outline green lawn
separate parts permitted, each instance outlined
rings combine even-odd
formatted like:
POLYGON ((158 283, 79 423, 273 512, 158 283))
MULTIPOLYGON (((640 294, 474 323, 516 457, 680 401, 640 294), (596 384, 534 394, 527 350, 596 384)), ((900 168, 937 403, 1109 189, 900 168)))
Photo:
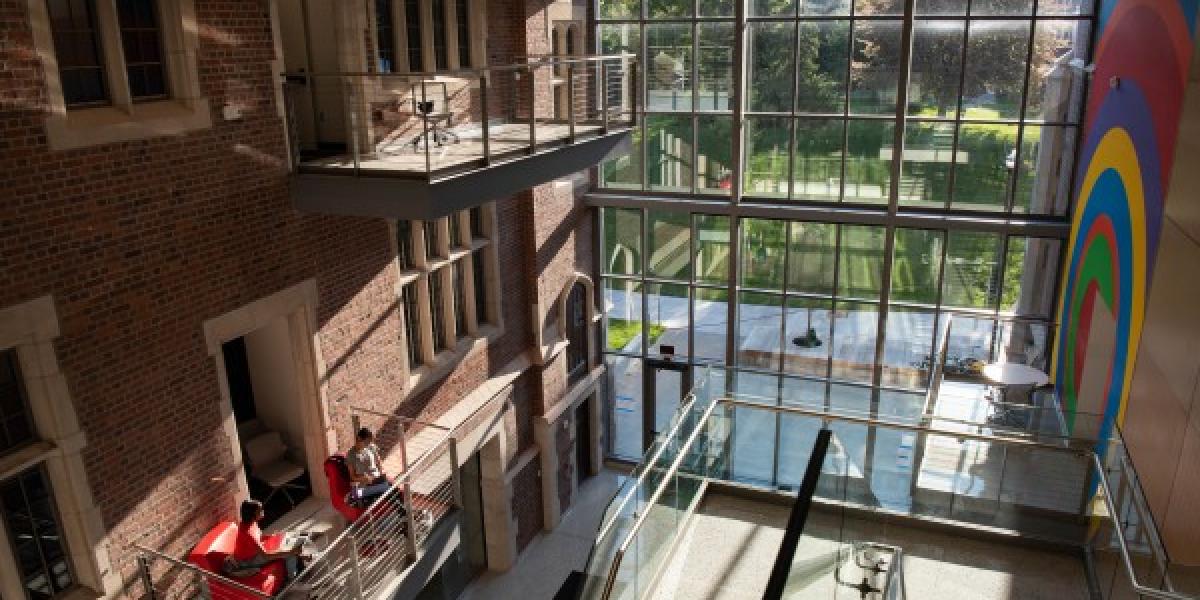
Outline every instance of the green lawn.
MULTIPOLYGON (((609 318, 607 332, 609 349, 618 351, 622 350, 637 336, 641 334, 642 321, 614 318, 609 318)), ((664 332, 666 327, 656 324, 651 324, 649 328, 649 345, 653 345, 664 332)))

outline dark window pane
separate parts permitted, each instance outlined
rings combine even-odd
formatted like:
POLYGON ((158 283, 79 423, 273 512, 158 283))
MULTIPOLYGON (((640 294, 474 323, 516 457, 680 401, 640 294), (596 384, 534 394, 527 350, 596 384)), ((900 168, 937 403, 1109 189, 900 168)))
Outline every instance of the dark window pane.
POLYGON ((400 270, 409 270, 415 268, 412 233, 412 222, 407 220, 398 220, 396 228, 397 250, 397 259, 400 270))
POLYGON ((473 271, 476 317, 477 324, 483 324, 489 322, 488 311, 488 294, 485 270, 485 256, 482 249, 473 253, 472 266, 473 271))
POLYGON ((405 323, 407 352, 410 368, 415 368, 423 363, 421 349, 421 334, 422 328, 419 319, 419 307, 414 286, 409 285, 402 288, 402 299, 403 315, 405 323))
POLYGON ((482 207, 474 207, 469 210, 470 231, 472 238, 485 238, 483 222, 483 211, 482 207))
POLYGON ((470 50, 470 24, 469 4, 467 0, 456 0, 456 12, 457 42, 460 68, 469 68, 472 64, 470 50))
POLYGON ((118 0, 117 5, 119 22, 131 95, 134 100, 160 98, 167 94, 165 72, 161 48, 161 35, 157 15, 156 0, 118 0))
POLYGON ((421 38, 422 30, 420 12, 420 0, 404 0, 406 27, 408 65, 410 71, 420 72, 425 70, 423 60, 423 47, 421 38))
POLYGON ((21 579, 30 597, 35 599, 49 598, 62 592, 73 585, 73 576, 68 563, 62 559, 66 554, 59 521, 52 494, 42 466, 36 466, 0 483, 0 498, 4 499, 0 508, 7 531, 16 533, 17 541, 13 549, 21 579))
POLYGON ((21 376, 17 355, 13 349, 0 351, 0 455, 36 439, 32 419, 21 376))
POLYGON ((432 220, 422 221, 424 231, 426 258, 431 260, 441 256, 441 246, 440 233, 437 222, 432 220))
POLYGON ((446 8, 445 0, 431 0, 432 17, 433 25, 433 46, 437 70, 444 70, 448 68, 447 47, 447 33, 446 29, 447 25, 445 12, 446 8))
POLYGON ((576 382, 587 372, 587 332, 588 328, 586 311, 587 301, 587 292, 584 284, 576 283, 572 288, 568 296, 565 316, 566 336, 568 342, 567 353, 567 369, 570 384, 576 382))
POLYGON ((453 264, 452 277, 452 284, 454 297, 455 337, 461 337, 467 335, 466 299, 463 261, 459 260, 453 264))
POLYGON ((394 72, 395 46, 391 0, 375 0, 377 63, 378 72, 394 72))
POLYGON ((444 317, 443 313, 444 303, 442 280, 442 274, 439 270, 429 274, 430 309, 434 351, 436 353, 440 352, 446 348, 446 341, 444 317))
POLYGON ((462 246, 463 242, 461 238, 461 230, 459 220, 457 214, 453 214, 448 217, 449 242, 450 248, 457 248, 462 246))
POLYGON ((47 4, 65 103, 69 107, 108 103, 104 66, 100 50, 100 42, 93 2, 74 2, 67 0, 48 0, 47 4))

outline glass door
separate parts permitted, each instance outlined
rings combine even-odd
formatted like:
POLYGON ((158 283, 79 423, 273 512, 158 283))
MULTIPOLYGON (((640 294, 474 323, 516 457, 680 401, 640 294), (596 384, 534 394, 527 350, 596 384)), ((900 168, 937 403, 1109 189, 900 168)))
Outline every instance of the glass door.
POLYGON ((691 368, 689 364, 665 358, 652 358, 645 361, 644 380, 643 426, 642 447, 644 452, 649 447, 658 434, 668 429, 673 418, 692 383, 691 368))

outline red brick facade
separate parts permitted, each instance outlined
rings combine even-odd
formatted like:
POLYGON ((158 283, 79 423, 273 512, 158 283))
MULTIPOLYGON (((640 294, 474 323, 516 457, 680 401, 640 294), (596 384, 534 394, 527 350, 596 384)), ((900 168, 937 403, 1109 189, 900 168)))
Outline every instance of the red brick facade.
MULTIPOLYGON (((110 556, 128 586, 135 571, 128 545, 134 541, 180 554, 219 518, 228 518, 237 498, 236 469, 224 429, 216 363, 207 350, 201 323, 311 278, 318 284, 317 339, 326 368, 325 395, 341 447, 349 444, 348 406, 357 405, 429 419, 441 414, 516 356, 534 351, 533 305, 549 306, 575 270, 591 269, 592 215, 568 192, 546 185, 496 204, 504 334, 415 397, 406 398, 400 365, 403 352, 389 227, 385 220, 301 214, 291 207, 284 126, 275 102, 274 46, 268 3, 252 0, 194 0, 200 37, 197 58, 201 91, 212 108, 212 127, 184 135, 51 152, 43 125, 48 98, 27 15, 28 0, 0 0, 0 285, 0 308, 51 294, 62 329, 55 349, 87 441, 84 456, 90 485, 102 515, 110 556), (228 102, 243 107, 241 119, 224 121, 220 108, 228 102)), ((534 445, 531 420, 564 393, 560 360, 544 376, 536 367, 518 381, 513 401, 518 417, 518 454, 534 445)), ((525 19, 505 18, 539 7, 501 0, 489 1, 489 57, 543 52, 542 44, 531 42, 525 19)), ((541 476, 535 460, 514 478, 512 507, 518 516, 520 548, 541 528, 541 476)))

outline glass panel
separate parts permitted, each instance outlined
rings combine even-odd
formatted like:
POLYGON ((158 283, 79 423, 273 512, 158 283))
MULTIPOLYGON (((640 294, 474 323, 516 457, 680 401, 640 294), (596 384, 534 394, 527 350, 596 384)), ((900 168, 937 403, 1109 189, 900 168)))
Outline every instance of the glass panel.
POLYGON ((698 80, 696 84, 697 94, 697 110, 715 110, 724 111, 731 110, 731 98, 734 91, 732 75, 734 40, 734 29, 732 23, 702 23, 697 25, 698 31, 698 80))
POLYGON ((965 15, 967 11, 968 2, 963 0, 916 0, 915 9, 915 15, 965 15))
POLYGON ((826 377, 829 364, 832 300, 797 297, 789 297, 786 304, 785 325, 785 354, 783 366, 784 372, 817 377, 826 377))
POLYGON ((1053 122, 1077 122, 1080 116, 1081 106, 1080 98, 1083 78, 1078 71, 1070 66, 1071 61, 1086 61, 1089 36, 1089 23, 1085 21, 1064 20, 1060 21, 1038 21, 1036 25, 1025 113, 1025 118, 1053 122))
POLYGON ((733 468, 732 478, 737 481, 742 481, 769 485, 773 485, 775 441, 778 430, 778 421, 774 412, 757 408, 736 407, 734 411, 732 464, 733 468))
POLYGON ((604 298, 606 321, 606 349, 612 351, 640 354, 642 350, 642 301, 641 284, 635 281, 626 279, 606 278, 604 282, 604 298))
POLYGON ((881 289, 885 227, 875 226, 843 225, 841 229, 841 239, 837 291, 839 296, 863 299, 873 299, 879 297, 881 289))
POLYGON ((905 143, 899 201, 901 205, 944 208, 949 198, 949 183, 953 152, 954 123, 908 122, 905 131, 905 143))
POLYGON ((782 290, 784 283, 784 254, 786 250, 786 221, 759 219, 743 219, 741 223, 742 229, 742 266, 741 285, 745 287, 782 290))
POLYGON ((725 361, 728 330, 728 292, 722 289, 695 287, 693 339, 696 360, 725 361))
POLYGON ((647 14, 649 19, 664 17, 674 17, 691 16, 693 5, 692 0, 646 0, 647 14))
POLYGON ((964 118, 972 119, 1013 119, 1018 117, 1025 76, 1030 29, 1029 22, 1016 20, 1000 21, 971 21, 969 28, 963 95, 964 118))
POLYGON ((691 251, 690 244, 690 215, 684 212, 651 210, 648 217, 647 234, 649 248, 648 275, 671 279, 688 280, 690 276, 689 256, 691 251))
POLYGON ((23 387, 17 354, 13 349, 0 350, 0 454, 35 440, 27 398, 23 387))
POLYGON ((431 5, 433 32, 433 45, 435 61, 435 66, 437 70, 443 70, 448 68, 448 59, 446 27, 446 17, 445 13, 446 7, 445 0, 430 0, 431 5))
POLYGON ((978 377, 983 364, 993 361, 992 342, 997 322, 990 318, 979 318, 955 313, 950 320, 944 316, 939 321, 939 340, 943 330, 949 325, 950 329, 947 344, 946 364, 944 370, 948 378, 978 377))
POLYGON ((754 0, 749 3, 749 16, 793 16, 796 12, 796 0, 754 0))
MULTIPOLYGON (((778 458, 777 486, 786 489, 797 489, 802 481, 821 422, 819 418, 785 413, 780 415, 780 432, 778 458)), ((824 388, 823 382, 800 381, 800 385, 824 388)))
POLYGON ((761 117, 747 116, 744 123, 745 133, 745 168, 743 174, 743 191, 746 195, 764 197, 786 197, 788 193, 788 156, 791 119, 782 117, 761 117))
POLYGON ((915 116, 953 118, 957 113, 959 82, 961 76, 963 44, 966 25, 964 21, 951 21, 941 20, 921 21, 914 22, 911 73, 909 84, 908 114, 915 116))
POLYGON ((1005 265, 1004 282, 1000 310, 1006 313, 1028 316, 1050 317, 1055 307, 1055 285, 1058 275, 1061 240, 1014 236, 1009 238, 1005 265))
POLYGON ((794 63, 795 27, 792 23, 754 22, 747 25, 748 76, 746 83, 747 107, 749 111, 771 112, 790 112, 793 105, 793 82, 795 74, 794 63))
POLYGON ((851 381, 870 381, 872 377, 876 341, 878 326, 878 306, 874 304, 838 301, 835 306, 832 357, 832 378, 851 381))
POLYGON ((101 54, 93 2, 83 2, 64 0, 48 0, 47 5, 65 102, 68 107, 107 103, 108 99, 104 66, 101 54))
POLYGON ((849 21, 824 21, 812 22, 802 21, 799 25, 799 34, 796 60, 798 83, 796 103, 796 111, 803 113, 843 113, 844 107, 848 69, 849 36, 850 28, 849 21))
POLYGON ((799 222, 792 222, 790 234, 790 255, 788 263, 787 290, 793 293, 832 294, 836 240, 836 225, 823 223, 799 222))
POLYGON ((708 194, 729 195, 731 190, 733 161, 732 152, 732 116, 701 115, 697 117, 698 139, 696 178, 697 192, 708 194))
POLYGON ((123 49, 131 95, 135 100, 162 97, 166 95, 166 82, 161 45, 161 38, 156 11, 156 3, 152 0, 118 0, 117 7, 123 49))
POLYGON ((693 137, 691 116, 649 115, 646 117, 647 135, 646 158, 647 178, 649 189, 679 192, 689 192, 692 180, 692 151, 693 137))
POLYGON ((443 274, 442 270, 431 272, 428 278, 430 305, 431 325, 433 348, 435 354, 446 349, 446 334, 444 316, 444 306, 445 299, 443 291, 443 274))
MULTIPOLYGON (((798 8, 799 14, 803 16, 810 15, 848 15, 850 12, 850 0, 798 0, 798 8)), ((863 6, 862 1, 859 6, 863 6)))
POLYGON ((611 451, 617 457, 636 460, 640 459, 643 453, 642 431, 643 427, 642 413, 643 407, 642 394, 643 384, 642 375, 643 361, 639 358, 611 355, 607 355, 606 359, 608 370, 612 378, 613 392, 610 406, 612 423, 611 438, 611 451))
POLYGON ((942 305, 946 307, 956 307, 982 309, 992 309, 998 299, 1000 280, 999 266, 1001 239, 999 234, 978 232, 950 231, 948 235, 942 293, 942 305))
POLYGON ((646 29, 646 110, 651 111, 687 111, 692 109, 692 27, 688 24, 647 24, 646 29))
POLYGON ((1086 15, 1092 13, 1094 3, 1093 0, 1039 0, 1037 9, 1038 15, 1086 15))
POLYGON ((935 311, 931 310, 894 306, 890 307, 887 320, 882 375, 883 385, 911 388, 923 388, 927 386, 931 363, 931 357, 934 341, 935 311))
POLYGON ((696 215, 696 255, 694 259, 695 277, 698 282, 703 282, 724 284, 728 282, 730 275, 729 265, 731 223, 729 217, 710 215, 696 215))
POLYGON ((906 229, 896 229, 891 282, 891 300, 896 301, 935 305, 937 301, 938 278, 943 248, 943 232, 938 230, 906 229))
POLYGON ((851 87, 849 109, 852 114, 894 114, 896 107, 898 78, 900 65, 902 28, 900 21, 856 21, 854 27, 854 54, 850 70, 851 87))
POLYGON ((622 19, 635 18, 639 17, 641 12, 641 4, 640 0, 599 0, 599 16, 601 19, 610 18, 622 19))
POLYGON ((428 220, 422 222, 424 237, 426 260, 432 260, 442 256, 440 230, 437 221, 428 220))
POLYGON ((377 53, 377 68, 379 72, 388 73, 395 71, 395 40, 393 27, 392 0, 375 0, 374 4, 375 14, 375 38, 377 53))
MULTIPOLYGON (((642 133, 640 128, 635 128, 631 135, 631 145, 630 152, 604 161, 600 170, 601 180, 600 185, 610 188, 627 189, 640 189, 643 179, 642 154, 642 133)), ((640 26, 636 24, 602 24, 597 26, 601 54, 625 53, 641 54, 641 45, 640 26)), ((629 105, 629 95, 637 91, 628 88, 632 84, 627 76, 618 78, 614 76, 609 83, 609 95, 614 102, 629 105)), ((639 6, 635 0, 632 5, 635 9, 639 6)))
POLYGON ((904 0, 855 0, 854 5, 854 11, 856 15, 902 15, 904 12, 904 0))
POLYGON ((738 366, 776 371, 780 369, 782 325, 782 295, 754 292, 742 292, 739 297, 738 315, 738 354, 736 362, 738 366))
POLYGON ((652 369, 654 381, 654 410, 655 414, 654 427, 652 432, 656 438, 661 434, 669 431, 672 419, 678 411, 682 394, 681 389, 683 385, 683 372, 666 369, 652 369))
POLYGON ((648 338, 648 347, 647 354, 653 355, 662 354, 671 354, 684 357, 688 357, 688 319, 689 301, 688 286, 681 284, 662 284, 652 283, 646 285, 646 303, 648 318, 647 334, 648 338), (663 346, 673 346, 673 352, 666 352, 663 346))
POLYGON ((1026 125, 1023 130, 1018 159, 1013 207, 1013 212, 1038 214, 1065 215, 1069 204, 1072 169, 1078 130, 1073 127, 1065 127, 1026 125))
POLYGON ((641 211, 636 209, 610 208, 602 208, 604 239, 604 262, 601 272, 626 275, 641 274, 641 211))
POLYGON ((419 72, 425 70, 423 59, 422 24, 421 19, 420 0, 404 0, 405 21, 408 67, 410 71, 419 72))
POLYGON ((414 368, 423 364, 423 356, 421 350, 421 344, 423 327, 419 317, 420 312, 415 284, 403 286, 401 299, 402 304, 406 337, 406 350, 410 368, 414 368))
MULTIPOLYGON (((456 0, 455 4, 456 10, 456 26, 457 44, 459 64, 459 68, 468 68, 472 66, 470 47, 469 4, 467 0, 456 0)), ((571 44, 573 30, 572 33, 568 33, 568 46, 571 44)), ((568 52, 568 54, 573 54, 573 52, 568 52)))
POLYGON ((30 598, 49 598, 62 592, 73 585, 73 576, 66 561, 55 560, 66 555, 60 525, 49 484, 41 466, 35 466, 0 483, 0 509, 6 530, 19 533, 19 539, 14 552, 21 579, 30 593, 30 598))
POLYGON ((970 9, 972 16, 1022 16, 1032 14, 1033 0, 972 0, 970 9))
POLYGON ((475 306, 477 324, 482 325, 490 322, 489 315, 487 285, 485 270, 485 258, 484 251, 481 249, 473 252, 472 257, 472 266, 474 286, 475 306))
POLYGON ((836 119, 796 119, 795 152, 792 182, 795 187, 794 197, 798 200, 807 200, 836 202, 840 199, 844 140, 844 122, 836 119))
POLYGON ((891 177, 891 159, 895 125, 890 121, 850 120, 847 124, 847 155, 845 169, 844 202, 886 204, 890 193, 891 177))
POLYGON ((698 0, 698 10, 700 16, 734 16, 734 4, 733 0, 698 0))
POLYGON ((955 158, 952 208, 963 209, 1001 211, 1005 210, 1015 165, 1017 125, 963 124, 959 130, 957 154, 955 158))
POLYGON ((454 297, 454 303, 453 307, 455 320, 455 336, 460 337, 467 335, 467 315, 466 298, 464 276, 464 261, 460 260, 453 263, 452 278, 452 285, 454 297))

